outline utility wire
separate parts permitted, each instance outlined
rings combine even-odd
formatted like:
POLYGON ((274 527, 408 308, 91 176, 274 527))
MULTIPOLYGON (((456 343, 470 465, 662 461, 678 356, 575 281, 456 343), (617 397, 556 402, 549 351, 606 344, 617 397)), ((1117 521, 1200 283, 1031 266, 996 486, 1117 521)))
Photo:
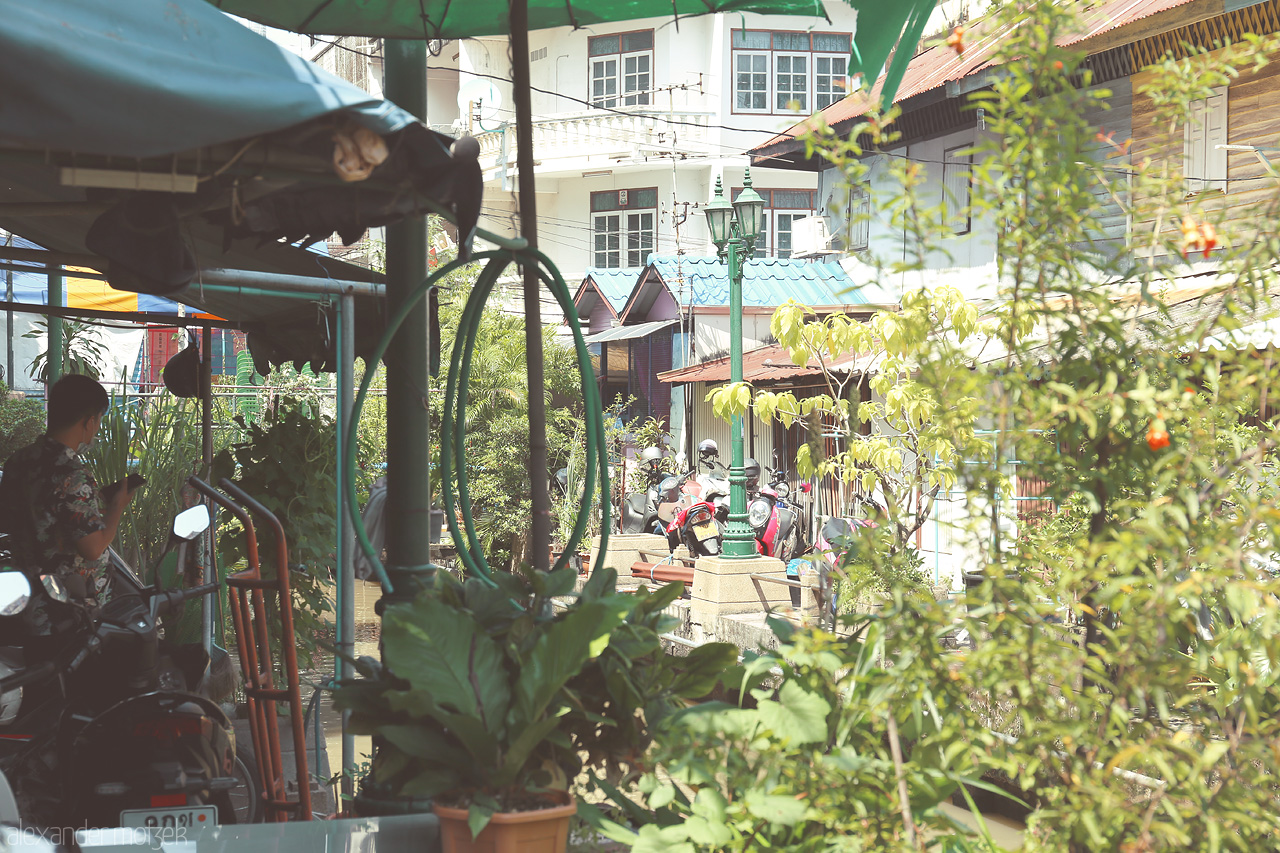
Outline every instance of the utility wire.
MULTIPOLYGON (((714 128, 736 132, 757 134, 772 133, 776 136, 783 135, 785 131, 773 131, 733 126, 720 123, 704 123, 676 120, 665 114, 629 111, 598 105, 588 100, 530 85, 533 91, 581 104, 595 110, 631 117, 640 117, 659 120, 666 124, 702 128, 714 128)), ((886 150, 865 153, 867 157, 879 155, 923 164, 948 165, 946 160, 912 157, 886 150)), ((467 71, 439 66, 428 66, 428 70, 447 71, 511 83, 511 78, 478 71, 467 71)), ((1224 183, 1264 180, 1275 180, 1267 175, 1254 178, 1195 178, 1203 183, 1224 183)), ((725 146, 718 143, 701 143, 721 148, 739 155, 750 154, 753 149, 740 150, 732 146, 725 146)), ((1140 172, 1114 167, 1098 166, 1108 171, 1131 176, 1142 176, 1140 172)), ((325 42, 339 48, 371 58, 382 58, 376 55, 362 52, 336 42, 325 42)), ((804 116, 797 114, 796 119, 803 120, 804 116)))

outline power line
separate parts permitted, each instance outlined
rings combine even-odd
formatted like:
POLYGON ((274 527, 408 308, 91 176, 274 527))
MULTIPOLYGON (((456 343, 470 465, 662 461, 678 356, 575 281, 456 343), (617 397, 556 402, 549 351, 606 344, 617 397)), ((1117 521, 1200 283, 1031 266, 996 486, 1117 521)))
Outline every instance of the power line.
MULTIPOLYGON (((714 128, 743 133, 777 135, 778 131, 762 130, 758 128, 737 127, 719 123, 700 123, 673 119, 667 114, 630 111, 600 105, 586 99, 530 85, 532 91, 581 104, 591 109, 631 117, 640 117, 661 120, 667 124, 703 128, 714 128)), ((513 80, 509 77, 472 70, 466 71, 449 67, 428 65, 426 70, 445 71, 490 79, 513 84, 513 80)), ((325 42, 344 50, 371 58, 382 58, 374 54, 366 53, 335 42, 325 42)), ((738 153, 748 153, 744 150, 738 153)))

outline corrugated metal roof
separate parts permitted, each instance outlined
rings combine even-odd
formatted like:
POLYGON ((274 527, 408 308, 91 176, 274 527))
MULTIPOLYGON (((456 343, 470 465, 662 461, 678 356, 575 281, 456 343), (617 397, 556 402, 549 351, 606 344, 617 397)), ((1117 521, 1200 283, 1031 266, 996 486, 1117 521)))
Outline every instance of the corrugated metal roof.
POLYGON ((676 324, 679 320, 672 319, 654 321, 632 325, 615 326, 609 329, 586 336, 583 341, 587 344, 626 340, 644 337, 660 329, 676 324))
MULTIPOLYGON (((819 363, 813 359, 805 366, 798 366, 793 363, 787 350, 780 345, 774 344, 759 348, 743 354, 743 380, 749 383, 768 382, 821 374, 819 363)), ((728 356, 657 374, 659 381, 672 384, 685 384, 699 382, 725 382, 730 380, 730 360, 728 356)))
MULTIPOLYGON (((743 306, 770 307, 780 305, 790 297, 810 306, 824 306, 848 304, 869 304, 838 262, 813 262, 789 259, 767 258, 752 258, 744 265, 743 306)), ((681 304, 699 306, 727 305, 729 301, 728 266, 715 258, 698 258, 651 255, 646 273, 655 272, 673 294, 681 292, 681 304), (679 290, 676 283, 682 281, 683 289, 679 290)))
MULTIPOLYGON (((991 67, 996 49, 1009 32, 1009 28, 995 29, 988 20, 978 20, 969 25, 965 33, 965 51, 961 56, 943 43, 935 43, 913 58, 898 89, 895 102, 901 103, 914 96, 940 88, 951 82, 958 81, 991 67)), ((1189 4, 1194 0, 1108 0, 1081 14, 1081 31, 1059 39, 1059 45, 1073 45, 1164 11, 1189 4)), ((853 93, 822 111, 823 120, 830 126, 862 116, 878 98, 885 78, 882 74, 869 94, 853 93)), ((756 156, 778 155, 795 144, 794 139, 814 127, 813 119, 806 119, 748 152, 756 156)))
POLYGON ((585 273, 583 284, 592 281, 617 314, 626 303, 639 278, 642 269, 618 269, 588 268, 585 273))

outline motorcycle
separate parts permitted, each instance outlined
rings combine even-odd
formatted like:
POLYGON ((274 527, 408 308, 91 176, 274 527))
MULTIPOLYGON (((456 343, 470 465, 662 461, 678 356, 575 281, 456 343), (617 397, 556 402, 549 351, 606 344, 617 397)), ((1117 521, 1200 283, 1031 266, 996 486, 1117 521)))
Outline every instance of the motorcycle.
POLYGON ((681 498, 678 502, 662 504, 659 509, 659 519, 666 522, 665 530, 670 548, 673 552, 683 543, 693 557, 720 555, 724 528, 727 521, 729 509, 729 488, 728 473, 718 461, 718 450, 714 441, 705 439, 699 446, 699 466, 671 482, 665 482, 658 488, 666 493, 674 495, 677 489, 681 489, 681 498), (705 473, 694 475, 705 467, 705 473))
MULTIPOLYGON (((876 530, 879 524, 871 519, 832 516, 827 518, 819 530, 812 550, 821 557, 817 562, 819 588, 827 611, 823 615, 834 627, 838 614, 838 605, 834 581, 845 552, 852 546, 859 530, 876 530)), ((793 603, 798 604, 800 590, 793 588, 793 603)))
POLYGON ((768 484, 759 488, 752 497, 748 505, 748 522, 755 532, 758 554, 780 559, 790 572, 789 562, 801 552, 802 544, 798 513, 787 501, 791 491, 784 471, 775 470, 768 484))
MULTIPOLYGON (((218 583, 171 590, 145 585, 122 563, 114 567, 110 598, 99 609, 71 597, 58 579, 13 566, 0 567, 0 770, 14 787, 23 823, 40 827, 135 827, 165 833, 238 820, 231 792, 248 793, 249 815, 257 797, 251 770, 237 758, 233 726, 218 704, 193 690, 204 682, 209 660, 201 645, 179 646, 162 641, 162 621, 186 601, 216 592, 218 583)), ((188 547, 210 524, 207 508, 200 506, 181 512, 174 520, 170 545, 183 567, 188 547)))
POLYGON ((661 451, 656 447, 648 447, 640 454, 641 470, 646 480, 646 488, 644 492, 634 492, 627 495, 623 501, 620 522, 620 533, 626 534, 655 533, 661 535, 664 527, 659 520, 658 511, 664 497, 671 493, 661 488, 670 477, 664 477, 661 468, 661 451))

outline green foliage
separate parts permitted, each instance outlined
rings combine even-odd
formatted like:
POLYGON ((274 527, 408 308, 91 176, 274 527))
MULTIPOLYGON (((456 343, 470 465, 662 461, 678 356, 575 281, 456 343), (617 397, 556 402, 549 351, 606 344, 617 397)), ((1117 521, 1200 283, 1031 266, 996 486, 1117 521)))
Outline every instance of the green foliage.
POLYGON ((773 686, 753 689, 751 706, 709 702, 676 713, 661 730, 651 757, 663 772, 646 773, 637 786, 643 805, 622 803, 639 830, 630 830, 590 807, 582 810, 601 831, 639 851, 703 850, 884 851, 929 849, 954 851, 991 850, 990 841, 962 832, 938 807, 967 784, 981 787, 980 774, 1001 764, 984 754, 998 742, 973 711, 965 712, 963 686, 949 676, 952 663, 937 639, 950 628, 941 613, 919 609, 900 596, 881 621, 848 622, 852 637, 776 624, 782 643, 776 651, 747 661, 747 682, 775 673, 773 686), (940 707, 958 710, 940 715, 940 707))
POLYGON ((235 408, 236 413, 250 422, 255 421, 261 409, 261 403, 256 394, 245 392, 245 388, 252 385, 263 385, 263 378, 255 371, 251 353, 246 349, 236 354, 236 367, 235 382, 237 386, 235 408))
MULTIPOLYGON (((944 288, 904 296, 901 315, 881 314, 865 328, 813 320, 793 305, 775 316, 775 334, 802 361, 844 351, 879 355, 876 397, 869 404, 833 389, 816 404, 755 394, 756 413, 817 426, 826 417, 886 421, 886 437, 826 460, 811 446, 801 464, 858 483, 870 471, 887 501, 895 474, 910 472, 925 495, 939 483, 953 492, 955 543, 988 581, 963 606, 912 594, 865 630, 874 655, 837 654, 830 671, 893 685, 889 716, 880 695, 855 688, 816 693, 831 708, 826 743, 796 744, 798 712, 783 727, 739 709, 721 709, 713 724, 661 736, 655 758, 678 785, 649 780, 646 812, 635 811, 637 849, 900 849, 940 792, 923 769, 944 767, 961 776, 996 771, 1014 788, 1031 792, 1027 851, 1246 851, 1275 849, 1280 832, 1275 746, 1280 739, 1280 530, 1274 404, 1280 373, 1270 352, 1206 348, 1206 338, 1269 316, 1279 247, 1280 182, 1267 175, 1258 193, 1187 192, 1180 165, 1192 101, 1270 62, 1280 39, 1248 37, 1227 48, 1160 61, 1142 81, 1133 108, 1152 116, 1154 130, 1131 147, 1090 122, 1111 94, 1093 83, 1082 51, 1058 45, 1079 30, 1078 4, 999 5, 987 32, 1004 34, 992 61, 1001 69, 969 103, 984 110, 985 131, 974 145, 968 210, 962 210, 996 246, 992 301, 974 311, 944 288), (1017 476, 1045 485, 1039 497, 1061 509, 1008 535, 1013 459, 1017 476), (1215 266, 1176 312, 1170 308, 1192 248, 1215 266), (841 747, 834 733, 867 738, 837 774, 824 775, 841 747), (962 627, 973 648, 940 653, 945 635, 962 627), (903 742, 902 762, 884 756, 891 718, 903 742), (924 454, 888 452, 905 426, 924 454), (1101 231, 1100 221, 1129 222, 1125 233, 1101 231), (1112 149, 1133 158, 1107 164, 1112 149)), ((889 155, 878 159, 872 214, 907 243, 863 252, 864 272, 887 286, 950 265, 945 248, 958 245, 932 164, 889 155)), ((893 151, 899 142, 890 112, 841 133, 820 130, 807 141, 809 151, 841 169, 849 185, 866 182, 871 151, 893 151)), ((816 692, 792 641, 780 691, 759 698, 783 703, 788 683, 816 692)), ((726 412, 746 408, 734 388, 720 406, 726 412)), ((926 832, 921 846, 958 843, 926 832)))
POLYGON ((974 432, 979 410, 979 389, 972 382, 968 352, 988 341, 998 328, 992 323, 980 331, 977 308, 952 287, 942 286, 930 291, 920 290, 905 294, 899 311, 880 311, 864 324, 838 311, 816 320, 811 309, 791 299, 775 311, 770 330, 798 366, 817 360, 826 390, 801 399, 792 392, 752 391, 745 383, 723 385, 707 395, 717 416, 725 418, 751 410, 764 421, 776 420, 788 428, 804 422, 810 438, 797 452, 796 471, 803 477, 834 477, 841 486, 840 506, 852 502, 868 506, 892 531, 886 543, 894 554, 909 548, 911 539, 930 517, 937 494, 954 486, 961 462, 988 454, 987 444, 974 432), (918 358, 927 340, 937 351, 925 378, 918 358), (869 379, 846 366, 859 356, 873 366, 869 379), (839 436, 836 453, 826 455, 826 432, 839 436), (870 394, 862 396, 864 381, 870 394), (940 391, 947 391, 946 406, 940 391))
POLYGON ((478 833, 495 811, 519 810, 531 793, 564 786, 586 766, 603 767, 637 761, 649 744, 649 726, 662 721, 684 698, 702 695, 713 687, 737 651, 727 644, 711 644, 690 659, 678 660, 664 655, 659 637, 674 621, 661 611, 681 591, 678 583, 654 593, 617 594, 615 572, 599 570, 572 604, 551 616, 551 598, 571 593, 576 574, 568 568, 551 574, 496 575, 497 589, 473 578, 462 584, 443 572, 435 589, 423 592, 415 601, 387 608, 382 635, 385 668, 365 658, 358 663, 365 678, 344 683, 335 693, 335 707, 350 710, 353 730, 382 738, 372 769, 377 785, 403 796, 433 797, 445 795, 471 809, 473 831, 478 833))
MULTIPOLYGON (((248 438, 224 449, 214 458, 213 481, 228 477, 278 517, 284 528, 291 566, 290 581, 294 597, 294 622, 300 661, 305 665, 310 663, 322 615, 332 609, 325 589, 334 571, 336 530, 336 428, 332 417, 308 414, 306 404, 283 398, 256 423, 247 422, 241 415, 235 419, 248 438)), ((238 521, 225 512, 219 528, 220 566, 246 565, 246 541, 238 521)), ((263 575, 270 578, 276 570, 275 534, 267 525, 255 524, 263 575)))
MULTIPOLYGON (((477 530, 490 565, 517 564, 527 559, 531 506, 528 481, 529 435, 524 320, 496 308, 484 310, 476 335, 470 373, 465 429, 466 472, 477 530)), ((556 339, 552 328, 544 328, 543 341, 548 458, 550 471, 563 467, 583 444, 581 386, 574 351, 556 339)), ((461 316, 479 268, 476 264, 454 272, 442 286, 441 302, 442 353, 452 352, 461 316)), ((439 425, 443 414, 443 393, 431 395, 432 421, 439 425)))
MULTIPOLYGON (((96 327, 89 323, 82 323, 64 319, 60 321, 62 334, 62 374, 73 373, 87 375, 100 380, 106 356, 105 347, 98 338, 96 327)), ((51 321, 47 319, 35 321, 33 329, 22 336, 28 339, 45 339, 46 349, 37 355, 29 366, 32 373, 43 383, 49 383, 48 336, 51 321)))
MULTIPOLYGON (((669 452, 673 438, 667 430, 665 420, 653 417, 641 418, 637 417, 624 426, 625 434, 631 446, 640 450, 650 447, 656 447, 663 451, 659 470, 668 473, 675 473, 677 469, 674 454, 669 452)), ((643 469, 636 467, 631 470, 625 493, 639 492, 643 493, 648 485, 648 476, 643 469)))
POLYGON ((40 402, 11 391, 8 385, 0 380, 0 466, 16 451, 32 443, 45 432, 45 414, 40 402))
POLYGON ((846 543, 837 543, 840 551, 840 559, 834 582, 838 613, 850 613, 865 606, 878 604, 896 592, 905 593, 928 594, 922 559, 914 549, 894 548, 893 535, 888 527, 856 530, 846 543))
POLYGON ((199 499, 186 484, 187 478, 200 472, 202 449, 199 402, 175 397, 166 390, 149 397, 115 395, 97 436, 85 458, 100 486, 115 482, 132 472, 143 476, 147 481, 138 491, 123 514, 115 541, 116 550, 146 578, 168 542, 174 516, 199 499))

